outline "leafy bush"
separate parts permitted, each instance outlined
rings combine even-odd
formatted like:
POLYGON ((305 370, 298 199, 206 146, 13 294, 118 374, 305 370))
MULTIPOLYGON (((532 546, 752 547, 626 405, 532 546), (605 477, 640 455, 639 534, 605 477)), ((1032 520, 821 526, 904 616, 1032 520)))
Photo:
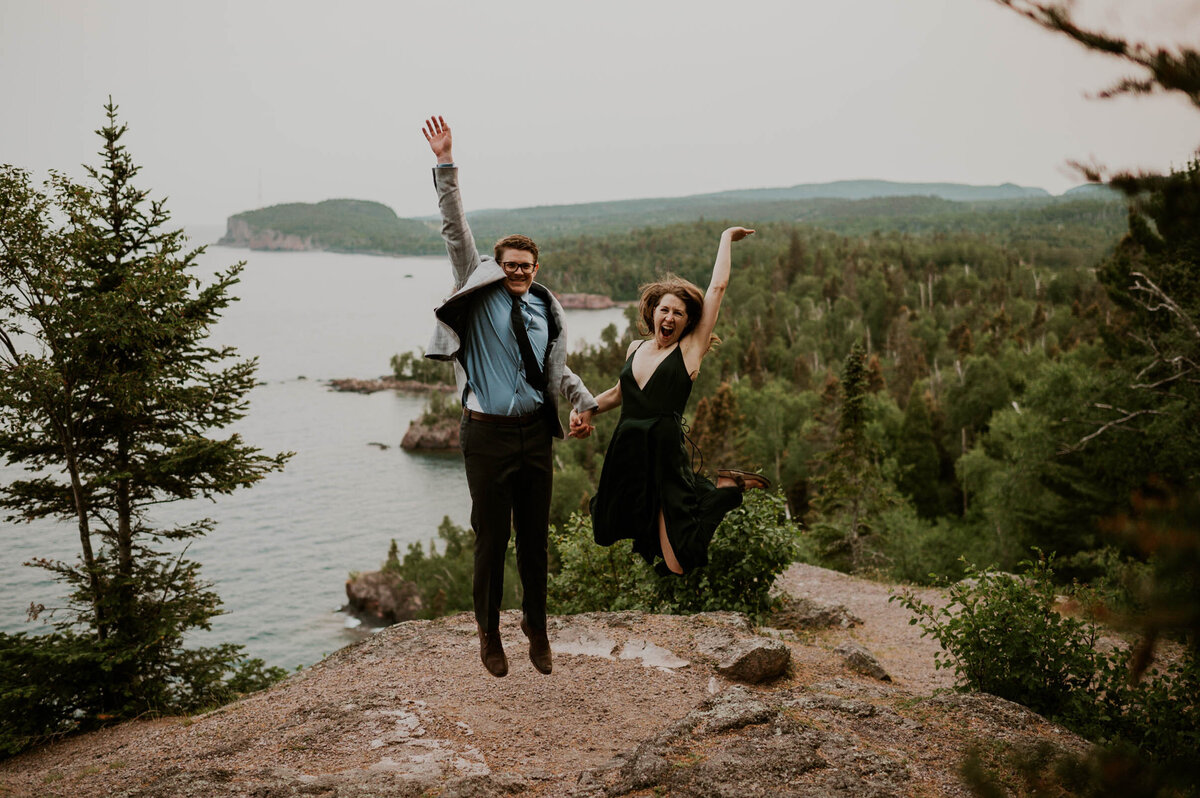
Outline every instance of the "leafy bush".
POLYGON ((718 610, 742 612, 758 620, 767 614, 774 604, 770 592, 775 580, 801 553, 798 531, 785 519, 783 498, 763 491, 748 492, 742 506, 728 514, 710 544, 708 566, 681 576, 658 576, 624 541, 605 549, 593 543, 590 519, 574 515, 563 530, 553 534, 560 567, 550 580, 550 599, 553 611, 565 613, 630 609, 681 614, 718 610))
MULTIPOLYGON (((1025 562, 1023 576, 968 568, 968 578, 948 587, 949 604, 938 609, 905 591, 892 597, 916 614, 909 622, 922 628, 922 636, 932 635, 944 649, 935 656, 936 668, 954 668, 959 689, 987 692, 1023 704, 1089 738, 1107 743, 1113 752, 1127 747, 1143 752, 1171 772, 1197 772, 1200 768, 1200 668, 1193 645, 1162 670, 1152 668, 1136 681, 1130 678, 1131 648, 1122 645, 1107 653, 1095 649, 1099 629, 1094 622, 1064 616, 1056 610, 1056 592, 1050 561, 1025 562)), ((1069 592, 1085 606, 1092 604, 1092 595, 1076 587, 1069 592)))
POLYGON ((593 611, 650 610, 655 604, 653 581, 658 577, 632 549, 631 541, 625 540, 608 547, 600 547, 593 541, 591 518, 574 512, 564 526, 551 529, 551 543, 558 565, 548 580, 548 607, 553 613, 570 614, 593 611))
POLYGON ((393 355, 390 362, 394 377, 399 380, 409 380, 429 385, 454 385, 454 373, 451 365, 448 361, 434 360, 425 358, 423 350, 419 352, 411 351, 393 355))
POLYGON ((418 420, 421 425, 434 426, 441 424, 457 424, 461 420, 463 413, 459 400, 441 391, 436 390, 431 392, 425 409, 418 420))
POLYGON ((943 648, 935 657, 936 668, 953 668, 961 686, 1017 701, 1050 718, 1077 715, 1076 703, 1088 699, 1087 692, 1100 666, 1100 656, 1093 648, 1099 633, 1094 623, 1064 616, 1055 610, 1057 591, 1048 561, 1026 562, 1023 578, 1005 573, 967 568, 967 578, 948 587, 949 604, 938 609, 907 592, 891 597, 916 614, 909 624, 920 625, 923 636, 934 636, 943 648))
MULTIPOLYGON (((17 754, 29 746, 60 735, 98 727, 145 705, 142 696, 114 681, 109 675, 136 656, 113 640, 102 641, 67 629, 42 635, 0 634, 0 716, 6 720, 0 726, 0 758, 17 754)), ((262 659, 239 659, 241 646, 229 644, 199 649, 182 649, 171 665, 170 689, 158 694, 157 712, 194 712, 227 703, 242 694, 263 689, 287 676, 284 668, 266 667, 262 659)))
POLYGON ((960 580, 965 574, 966 562, 999 562, 1003 554, 995 538, 968 521, 947 517, 930 520, 920 517, 911 504, 904 502, 883 512, 881 516, 881 524, 884 531, 882 548, 887 564, 885 571, 887 578, 903 583, 928 584, 947 579, 960 580))
MULTIPOLYGON (((449 517, 444 517, 436 532, 443 543, 443 550, 438 553, 434 541, 430 541, 427 553, 420 543, 410 543, 402 561, 399 556, 397 544, 393 539, 383 570, 396 573, 403 579, 415 584, 422 603, 418 617, 428 619, 473 609, 474 536, 472 531, 454 524, 449 517)), ((520 583, 511 539, 505 560, 504 585, 502 609, 520 607, 520 583)))

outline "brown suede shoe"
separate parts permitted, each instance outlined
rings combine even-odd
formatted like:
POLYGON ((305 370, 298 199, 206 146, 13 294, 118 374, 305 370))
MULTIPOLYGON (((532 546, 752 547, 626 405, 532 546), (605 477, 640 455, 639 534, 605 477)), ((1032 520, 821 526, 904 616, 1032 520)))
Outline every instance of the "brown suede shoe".
POLYGON ((718 478, 723 477, 731 479, 739 489, 743 492, 748 489, 769 489, 771 485, 771 481, 763 475, 736 469, 719 469, 717 472, 718 478))
POLYGON ((498 630, 488 632, 477 626, 480 643, 480 651, 481 659, 486 669, 495 677, 504 677, 508 672, 508 665, 498 630))
POLYGON ((538 631, 532 630, 523 618, 521 624, 521 629, 528 639, 530 644, 529 653, 530 659, 536 670, 543 674, 550 674, 552 670, 552 654, 547 635, 545 630, 538 631))

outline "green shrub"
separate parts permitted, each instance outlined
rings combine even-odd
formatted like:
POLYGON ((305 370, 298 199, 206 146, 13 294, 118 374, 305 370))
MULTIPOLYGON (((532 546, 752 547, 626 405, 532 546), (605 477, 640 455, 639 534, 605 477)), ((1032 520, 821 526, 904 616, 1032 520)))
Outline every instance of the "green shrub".
MULTIPOLYGON (((418 614, 418 618, 429 619, 473 609, 474 536, 472 531, 454 524, 447 515, 437 529, 438 538, 443 542, 442 552, 438 552, 434 541, 430 541, 427 553, 420 543, 410 543, 402 561, 399 556, 397 545, 393 539, 383 570, 396 573, 403 579, 413 583, 416 587, 422 603, 422 609, 418 614)), ((511 538, 505 560, 502 609, 520 607, 520 583, 515 563, 513 544, 511 538)))
MULTIPOLYGON (((0 718, 0 758, 17 754, 31 745, 71 732, 93 729, 131 713, 130 707, 138 707, 137 698, 129 689, 122 691, 107 674, 122 667, 134 655, 113 640, 101 641, 89 635, 61 629, 44 635, 0 634, 0 718)), ((175 713, 201 711, 233 700, 242 694, 263 689, 287 676, 284 668, 266 667, 261 659, 239 659, 240 646, 226 644, 215 647, 181 650, 172 664, 171 689, 161 694, 156 711, 175 713)))
POLYGON ((986 692, 1023 704, 1044 715, 1057 718, 1077 713, 1074 704, 1085 699, 1101 662, 1094 645, 1099 633, 1094 623, 1064 616, 1055 610, 1057 591, 1048 561, 1026 562, 1023 576, 966 568, 967 578, 948 587, 949 604, 937 609, 907 591, 891 597, 916 614, 909 624, 920 625, 923 636, 934 636, 943 649, 935 655, 936 668, 953 668, 960 687, 986 692))
POLYGON ((590 517, 574 512, 563 526, 552 529, 550 542, 558 565, 551 574, 548 589, 548 606, 553 613, 570 614, 593 611, 651 610, 655 605, 653 582, 658 577, 632 549, 631 541, 624 540, 607 547, 601 547, 594 542, 590 517))
POLYGON ((978 526, 959 519, 945 517, 932 520, 921 518, 910 504, 904 503, 882 512, 883 551, 887 564, 884 575, 891 580, 912 584, 932 584, 940 581, 961 579, 965 574, 966 562, 997 562, 1002 555, 994 536, 982 533, 978 526))
POLYGON ((406 352, 393 355, 390 362, 394 377, 398 380, 411 381, 434 386, 454 384, 454 373, 450 363, 446 361, 428 359, 424 357, 424 349, 419 352, 406 352))
POLYGON ((708 565, 683 576, 659 576, 633 551, 628 540, 609 547, 599 547, 593 542, 590 519, 575 515, 564 528, 553 535, 560 567, 550 580, 550 600, 554 611, 564 613, 634 609, 655 612, 684 614, 707 611, 738 611, 760 620, 774 606, 770 591, 777 577, 801 555, 798 531, 785 517, 783 498, 761 491, 748 492, 742 506, 727 515, 710 544, 708 565))
POLYGON ((463 413, 461 405, 458 399, 441 391, 436 390, 431 392, 425 409, 418 420, 420 424, 427 426, 436 426, 440 424, 457 424, 461 420, 463 413))
MULTIPOLYGON (((1107 653, 1095 649, 1099 629, 1093 621, 1067 617, 1056 611, 1056 589, 1049 560, 1025 563, 1022 576, 968 568, 968 578, 948 587, 949 604, 938 609, 906 591, 891 597, 915 613, 910 623, 921 627, 923 636, 933 636, 943 648, 935 657, 936 668, 954 668, 958 689, 984 691, 1025 705, 1090 739, 1105 743, 1113 757, 1127 750, 1141 751, 1169 773, 1200 772, 1200 669, 1193 644, 1163 669, 1151 668, 1137 681, 1130 676, 1131 648, 1122 645, 1107 653)), ((1094 595, 1076 587, 1068 591, 1082 606, 1093 606, 1094 595)))

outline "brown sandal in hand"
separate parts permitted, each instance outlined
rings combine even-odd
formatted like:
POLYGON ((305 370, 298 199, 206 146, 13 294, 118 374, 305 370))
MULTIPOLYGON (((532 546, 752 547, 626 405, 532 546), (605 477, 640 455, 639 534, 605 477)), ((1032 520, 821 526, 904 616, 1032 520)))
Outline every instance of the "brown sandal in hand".
POLYGON ((763 475, 736 469, 718 469, 717 474, 718 478, 724 477, 732 480, 739 489, 743 492, 748 489, 769 489, 771 486, 771 481, 763 475))

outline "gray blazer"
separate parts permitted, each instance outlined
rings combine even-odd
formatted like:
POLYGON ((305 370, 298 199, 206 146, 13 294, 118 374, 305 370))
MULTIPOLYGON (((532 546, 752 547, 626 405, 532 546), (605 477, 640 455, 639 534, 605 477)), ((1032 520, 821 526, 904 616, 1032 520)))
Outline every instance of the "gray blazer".
MULTIPOLYGON (((427 358, 453 361, 459 395, 464 397, 467 386, 467 376, 460 357, 462 335, 471 303, 469 299, 474 292, 503 280, 506 274, 491 255, 480 257, 464 213, 459 192, 456 167, 434 167, 433 173, 442 219, 442 236, 446 244, 453 272, 454 286, 451 295, 435 309, 436 327, 425 354, 427 358)), ((559 334, 548 345, 546 372, 549 386, 545 394, 545 400, 553 411, 555 436, 563 439, 564 433, 557 412, 557 395, 561 395, 579 412, 598 407, 594 397, 566 364, 565 321, 563 310, 559 302, 547 288, 536 282, 529 289, 546 301, 559 334)))

